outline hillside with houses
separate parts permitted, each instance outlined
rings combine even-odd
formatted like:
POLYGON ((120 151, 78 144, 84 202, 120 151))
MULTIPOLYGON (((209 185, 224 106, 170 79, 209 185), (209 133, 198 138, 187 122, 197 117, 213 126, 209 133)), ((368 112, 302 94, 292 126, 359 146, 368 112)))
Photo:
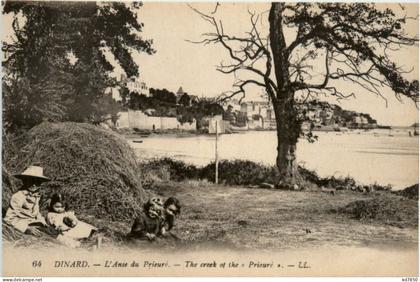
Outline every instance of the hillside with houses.
MULTIPOLYGON (((249 130, 275 130, 276 122, 272 104, 268 101, 241 101, 237 99, 231 99, 222 101, 190 94, 180 86, 175 93, 165 89, 148 88, 144 82, 137 79, 131 79, 121 76, 120 83, 123 87, 117 90, 115 88, 110 90, 113 98, 121 104, 123 109, 118 113, 119 117, 115 124, 118 129, 129 128, 139 130, 150 130, 155 131, 172 130, 197 131, 207 133, 215 133, 217 127, 219 133, 226 133, 249 130)), ((339 106, 325 102, 314 100, 298 106, 301 113, 303 130, 322 131, 338 131, 350 129, 372 129, 380 127, 375 120, 368 114, 345 110, 339 106)))

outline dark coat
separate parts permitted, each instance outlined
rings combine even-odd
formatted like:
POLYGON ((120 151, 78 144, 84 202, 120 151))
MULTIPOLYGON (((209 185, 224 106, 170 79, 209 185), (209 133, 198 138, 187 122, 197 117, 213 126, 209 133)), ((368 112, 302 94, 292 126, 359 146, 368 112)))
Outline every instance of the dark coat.
POLYGON ((143 211, 135 220, 132 227, 130 234, 130 237, 141 239, 147 239, 146 234, 147 233, 151 234, 158 235, 158 234, 160 230, 160 222, 159 218, 151 218, 146 214, 143 211))

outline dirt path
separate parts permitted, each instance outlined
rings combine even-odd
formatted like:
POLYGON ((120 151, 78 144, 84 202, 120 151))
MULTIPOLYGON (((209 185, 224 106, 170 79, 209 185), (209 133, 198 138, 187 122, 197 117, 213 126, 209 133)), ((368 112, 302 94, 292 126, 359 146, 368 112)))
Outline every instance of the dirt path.
POLYGON ((391 247, 416 247, 418 240, 417 229, 413 227, 407 228, 401 228, 375 222, 365 222, 349 218, 351 216, 331 211, 353 201, 368 198, 373 196, 350 192, 340 192, 335 195, 316 192, 303 192, 257 189, 239 187, 217 186, 209 184, 205 185, 201 183, 190 182, 163 185, 154 191, 163 197, 177 196, 183 204, 182 214, 177 222, 176 231, 179 237, 189 242, 227 247, 265 250, 309 248, 330 246, 376 247, 382 248, 391 247))

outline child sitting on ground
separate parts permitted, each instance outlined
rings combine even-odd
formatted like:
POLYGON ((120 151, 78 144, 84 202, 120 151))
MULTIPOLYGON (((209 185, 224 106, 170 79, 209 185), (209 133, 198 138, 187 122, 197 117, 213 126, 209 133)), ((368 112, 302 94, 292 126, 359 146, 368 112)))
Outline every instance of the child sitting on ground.
POLYGON ((64 198, 62 194, 57 193, 52 195, 50 202, 49 211, 46 218, 48 224, 52 225, 59 233, 57 240, 66 245, 73 248, 80 247, 81 244, 79 240, 89 238, 98 231, 95 227, 87 223, 78 220, 73 211, 67 211, 67 205, 64 201, 64 198))
MULTIPOLYGON (((160 236, 161 235, 166 236, 170 230, 174 227, 175 223, 175 218, 180 214, 181 210, 181 205, 178 199, 174 197, 169 197, 165 202, 163 206, 163 212, 161 218, 160 236)), ((175 237, 174 235, 171 236, 175 237)))
POLYGON ((143 207, 143 211, 135 220, 130 233, 129 237, 142 240, 147 240, 152 241, 156 240, 156 238, 160 230, 161 217, 162 209, 161 202, 155 198, 151 198, 143 207))

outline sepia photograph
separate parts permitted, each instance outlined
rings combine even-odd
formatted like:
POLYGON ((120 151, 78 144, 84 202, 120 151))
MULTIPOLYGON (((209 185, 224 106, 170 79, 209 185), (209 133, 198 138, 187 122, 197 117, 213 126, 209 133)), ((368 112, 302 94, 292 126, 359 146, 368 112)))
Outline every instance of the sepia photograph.
POLYGON ((419 169, 419 47, 419 3, 303 2, 218 2, 44 1, 4 0, 2 4, 1 25, 2 95, 2 269, 4 277, 89 277, 214 276, 289 277, 400 277, 416 282, 419 275, 418 241, 419 169))

